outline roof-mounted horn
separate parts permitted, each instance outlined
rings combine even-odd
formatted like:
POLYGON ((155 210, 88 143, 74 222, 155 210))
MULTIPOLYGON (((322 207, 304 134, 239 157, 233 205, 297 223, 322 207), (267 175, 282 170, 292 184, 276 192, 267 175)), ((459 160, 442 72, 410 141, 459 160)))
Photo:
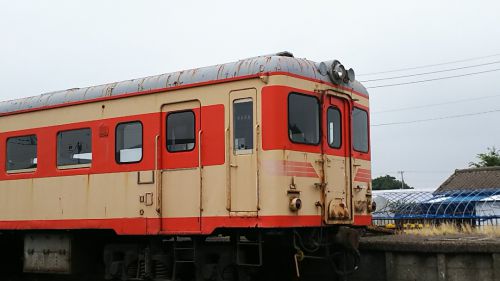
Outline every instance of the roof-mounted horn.
POLYGON ((331 80, 335 83, 341 83, 346 78, 347 74, 347 73, 344 67, 338 60, 334 60, 331 64, 330 69, 328 73, 331 80))
POLYGON ((322 62, 317 64, 318 72, 323 75, 327 74, 331 81, 336 84, 354 82, 355 80, 355 73, 353 69, 346 70, 344 66, 337 60, 334 60, 330 62, 322 62))

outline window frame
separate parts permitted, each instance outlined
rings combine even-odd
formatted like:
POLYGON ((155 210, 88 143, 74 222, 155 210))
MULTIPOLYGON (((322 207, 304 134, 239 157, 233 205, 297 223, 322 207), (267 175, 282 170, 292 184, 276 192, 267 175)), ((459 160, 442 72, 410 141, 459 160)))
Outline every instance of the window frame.
POLYGON ((7 174, 29 173, 32 173, 36 171, 38 167, 38 135, 35 133, 32 134, 12 136, 5 139, 5 165, 4 169, 7 174), (35 135, 36 139, 36 156, 37 162, 36 167, 31 168, 17 169, 13 169, 9 170, 8 167, 8 159, 9 161, 8 152, 8 143, 9 139, 15 138, 26 137, 30 137, 35 135))
POLYGON ((255 116, 254 111, 255 106, 254 101, 252 97, 245 97, 247 98, 242 98, 234 99, 232 102, 233 113, 231 117, 233 122, 232 131, 233 131, 232 136, 233 155, 246 155, 253 154, 254 149, 256 149, 255 147, 256 137, 254 125, 255 116), (234 145, 235 137, 235 127, 236 123, 234 117, 234 111, 235 113, 234 105, 238 103, 244 103, 247 102, 251 102, 252 104, 252 121, 251 119, 252 127, 251 125, 252 131, 252 148, 248 149, 236 149, 234 145))
POLYGON ((114 148, 115 162, 120 165, 133 164, 141 163, 144 157, 144 125, 141 120, 134 120, 132 121, 127 121, 118 123, 115 125, 114 148), (139 123, 141 127, 141 157, 139 160, 130 162, 120 162, 117 156, 117 137, 118 127, 121 125, 131 124, 133 123, 139 123))
POLYGON ((56 164, 56 168, 59 170, 64 170, 82 168, 88 168, 92 167, 92 163, 94 162, 93 147, 93 137, 94 133, 91 127, 80 127, 78 128, 74 128, 57 131, 56 136, 56 143, 55 141, 56 147, 55 151, 56 157, 55 156, 56 164), (92 158, 90 161, 90 163, 74 164, 60 165, 59 162, 58 151, 59 153, 59 134, 63 132, 82 130, 84 130, 86 129, 90 130, 90 138, 91 150, 92 158))
POLYGON ((327 129, 326 127, 327 135, 327 142, 329 147, 333 149, 341 149, 343 145, 343 133, 342 128, 343 130, 342 119, 342 111, 338 107, 334 105, 330 105, 327 110, 326 113, 326 123, 327 129), (338 112, 340 117, 340 142, 338 146, 332 146, 330 143, 329 136, 330 138, 329 123, 329 117, 328 119, 329 114, 328 114, 330 110, 334 110, 338 112))
POLYGON ((321 103, 319 98, 315 96, 297 92, 291 92, 288 94, 287 101, 287 134, 288 138, 292 143, 297 144, 308 145, 313 146, 317 146, 321 143, 322 135, 322 129, 321 131, 322 125, 321 114, 322 112, 321 107, 321 103), (310 143, 294 141, 291 137, 290 134, 290 98, 293 95, 297 95, 309 97, 313 98, 317 101, 318 109, 318 141, 315 143, 310 143))
POLYGON ((186 109, 188 110, 184 110, 169 112, 168 113, 165 120, 165 146, 168 153, 178 153, 189 152, 194 151, 197 145, 197 136, 196 131, 197 127, 196 120, 196 115, 194 111, 190 109, 186 109), (192 114, 194 119, 193 118, 194 124, 193 128, 194 143, 193 148, 192 148, 188 150, 170 151, 168 147, 168 119, 170 115, 181 113, 186 113, 184 112, 188 112, 192 114))
POLYGON ((361 153, 366 154, 370 152, 370 133, 369 128, 370 130, 369 120, 369 116, 368 111, 359 107, 355 106, 354 106, 351 112, 352 118, 351 117, 352 143, 352 149, 357 152, 361 153), (354 120, 354 111, 355 109, 359 110, 365 113, 366 115, 366 131, 365 131, 367 135, 367 150, 365 151, 356 149, 354 139, 354 128, 353 124, 354 120))

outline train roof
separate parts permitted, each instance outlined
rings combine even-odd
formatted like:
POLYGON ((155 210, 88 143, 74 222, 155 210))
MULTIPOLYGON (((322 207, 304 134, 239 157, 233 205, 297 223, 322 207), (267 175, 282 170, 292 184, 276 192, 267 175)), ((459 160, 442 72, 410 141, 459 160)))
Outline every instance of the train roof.
MULTIPOLYGON (((337 61, 331 61, 318 63, 305 59, 295 58, 290 52, 282 52, 274 54, 254 57, 228 63, 180 71, 118 82, 82 88, 76 88, 46 93, 36 96, 0 102, 0 116, 13 114, 33 110, 62 106, 73 103, 97 100, 104 98, 124 96, 128 94, 166 90, 170 88, 195 86, 204 83, 219 83, 224 81, 241 79, 268 74, 290 74, 331 84, 333 83, 327 72, 326 67, 337 61)), ((367 91, 357 80, 345 80, 334 83, 339 86, 367 96, 367 91)))

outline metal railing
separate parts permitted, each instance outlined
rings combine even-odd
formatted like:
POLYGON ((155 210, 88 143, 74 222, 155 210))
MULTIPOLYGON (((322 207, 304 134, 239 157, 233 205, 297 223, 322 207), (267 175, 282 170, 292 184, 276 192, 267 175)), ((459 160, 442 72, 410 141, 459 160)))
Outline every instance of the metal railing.
POLYGON ((384 226, 391 225, 397 228, 401 228, 405 224, 429 224, 433 225, 445 223, 451 223, 459 225, 466 224, 475 227, 479 227, 489 225, 500 227, 500 189, 458 190, 442 192, 414 191, 401 190, 393 191, 374 191, 374 201, 377 206, 375 212, 373 212, 373 225, 384 226))

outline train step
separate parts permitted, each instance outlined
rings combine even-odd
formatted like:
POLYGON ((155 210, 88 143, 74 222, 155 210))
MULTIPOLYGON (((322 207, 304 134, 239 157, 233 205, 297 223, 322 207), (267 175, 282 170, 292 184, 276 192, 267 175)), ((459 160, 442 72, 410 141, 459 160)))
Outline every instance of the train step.
POLYGON ((250 266, 257 267, 262 266, 263 262, 262 251, 262 235, 259 233, 255 239, 255 240, 248 239, 247 237, 238 235, 236 237, 236 261, 237 265, 242 266, 250 266))
POLYGON ((176 280, 177 275, 176 275, 180 265, 185 264, 190 264, 195 265, 196 257, 196 251, 195 242, 192 238, 186 237, 174 237, 173 241, 173 263, 172 276, 172 280, 176 280))

